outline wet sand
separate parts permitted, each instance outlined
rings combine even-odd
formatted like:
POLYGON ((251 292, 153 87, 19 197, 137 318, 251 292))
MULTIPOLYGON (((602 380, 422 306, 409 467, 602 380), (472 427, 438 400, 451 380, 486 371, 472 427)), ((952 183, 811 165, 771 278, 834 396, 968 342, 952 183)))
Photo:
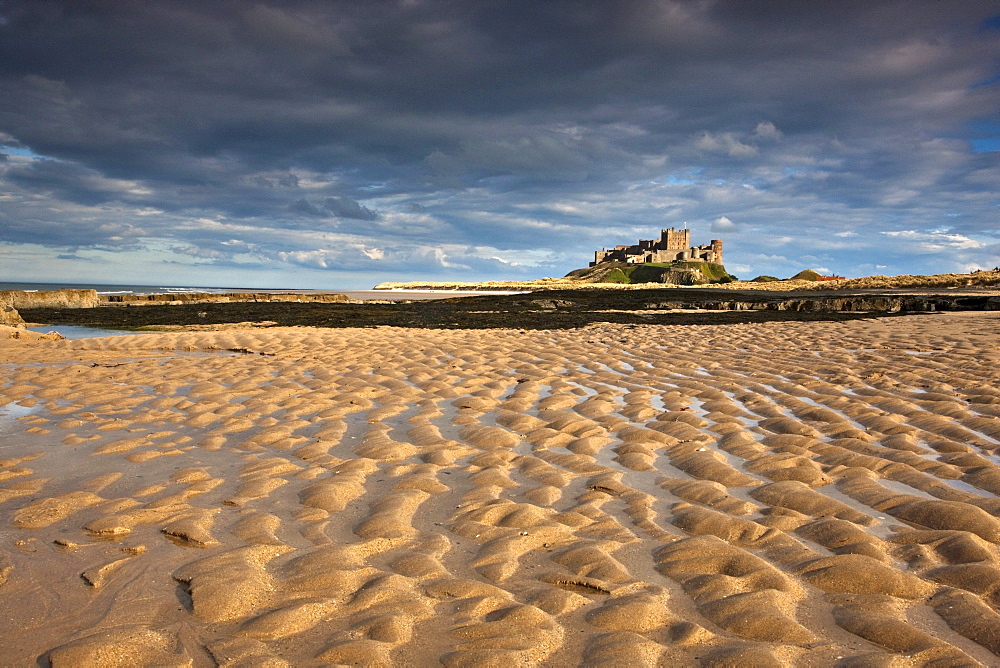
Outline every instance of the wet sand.
POLYGON ((839 322, 782 322, 697 326, 598 324, 560 331, 253 328, 64 340, 0 338, 0 639, 5 665, 101 666, 482 665, 856 666, 995 665, 1000 661, 1000 315, 981 311, 839 322))

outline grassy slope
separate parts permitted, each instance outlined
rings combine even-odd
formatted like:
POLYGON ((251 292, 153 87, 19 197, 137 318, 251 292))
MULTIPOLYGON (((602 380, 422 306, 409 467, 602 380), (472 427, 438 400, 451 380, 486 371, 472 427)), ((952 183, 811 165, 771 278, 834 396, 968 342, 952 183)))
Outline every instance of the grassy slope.
POLYGON ((572 271, 564 279, 586 283, 636 284, 645 283, 662 283, 663 276, 672 269, 697 269, 711 282, 716 282, 729 275, 723 265, 700 262, 656 263, 633 264, 617 262, 606 262, 596 266, 572 271))
POLYGON ((699 262, 685 262, 678 265, 688 268, 698 270, 711 282, 716 282, 730 275, 722 264, 699 262))

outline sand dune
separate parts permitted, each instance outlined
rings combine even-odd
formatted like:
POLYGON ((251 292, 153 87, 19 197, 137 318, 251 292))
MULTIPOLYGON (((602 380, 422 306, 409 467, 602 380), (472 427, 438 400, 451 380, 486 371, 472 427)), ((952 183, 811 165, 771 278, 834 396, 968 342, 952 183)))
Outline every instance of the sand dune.
POLYGON ((150 334, 86 340, 0 339, 0 637, 5 664, 66 666, 497 665, 845 666, 996 665, 1000 659, 1000 315, 969 313, 834 323, 781 323, 720 326, 595 326, 564 331, 267 328, 150 334))

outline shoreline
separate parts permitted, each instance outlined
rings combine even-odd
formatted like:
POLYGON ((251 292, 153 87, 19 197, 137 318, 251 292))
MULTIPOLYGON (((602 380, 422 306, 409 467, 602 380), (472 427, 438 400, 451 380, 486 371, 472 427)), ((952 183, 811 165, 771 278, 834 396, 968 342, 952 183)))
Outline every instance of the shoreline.
MULTIPOLYGON (((446 283, 382 283, 369 290, 338 293, 315 290, 280 291, 274 290, 199 293, 191 291, 141 294, 128 290, 103 295, 94 289, 24 290, 0 290, 0 324, 18 326, 25 322, 19 311, 24 309, 31 320, 56 325, 82 325, 122 329, 190 325, 254 322, 341 327, 395 325, 421 327, 547 327, 538 314, 526 315, 525 304, 536 304, 539 311, 559 311, 571 306, 591 313, 585 317, 553 319, 555 328, 585 325, 603 319, 596 312, 644 312, 638 321, 612 317, 609 322, 682 323, 683 319, 659 317, 672 311, 772 311, 851 313, 866 311, 876 314, 947 310, 993 310, 1000 307, 1000 269, 959 275, 872 277, 846 280, 742 282, 701 286, 678 286, 662 284, 605 284, 549 278, 524 282, 446 283), (205 310, 138 316, 81 314, 73 310, 98 307, 177 306, 205 305, 205 310), (340 313, 288 313, 286 309, 258 306, 262 304, 339 305, 340 313), (478 324, 466 315, 474 306, 488 323, 478 324), (498 317, 499 312, 518 312, 520 316, 498 317), (242 307, 219 306, 242 303, 242 307), (410 304, 428 302, 414 308, 410 304), (352 309, 361 304, 368 309, 352 309)), ((724 322, 776 320, 773 315, 725 317, 724 322)))
POLYGON ((420 301, 353 302, 345 299, 330 301, 265 300, 185 303, 151 302, 136 309, 123 304, 115 307, 75 308, 63 305, 46 308, 21 308, 17 317, 39 323, 133 330, 158 327, 232 325, 238 323, 265 323, 269 326, 366 327, 397 326, 424 329, 558 329, 577 328, 603 322, 622 324, 727 324, 762 322, 832 321, 895 316, 908 313, 1000 310, 1000 291, 900 291, 830 292, 790 291, 780 292, 727 290, 716 288, 658 288, 626 290, 583 289, 453 297, 420 301))

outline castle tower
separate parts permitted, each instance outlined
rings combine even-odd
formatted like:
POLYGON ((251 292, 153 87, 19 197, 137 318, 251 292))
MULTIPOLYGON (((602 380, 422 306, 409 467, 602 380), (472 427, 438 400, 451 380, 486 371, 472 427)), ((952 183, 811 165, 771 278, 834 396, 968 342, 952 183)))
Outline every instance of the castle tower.
POLYGON ((712 258, 710 261, 717 264, 723 264, 723 257, 722 240, 711 240, 710 244, 712 253, 712 258))
POLYGON ((672 228, 661 230, 661 246, 664 250, 685 251, 690 248, 690 230, 686 229, 682 230, 676 230, 672 228))

